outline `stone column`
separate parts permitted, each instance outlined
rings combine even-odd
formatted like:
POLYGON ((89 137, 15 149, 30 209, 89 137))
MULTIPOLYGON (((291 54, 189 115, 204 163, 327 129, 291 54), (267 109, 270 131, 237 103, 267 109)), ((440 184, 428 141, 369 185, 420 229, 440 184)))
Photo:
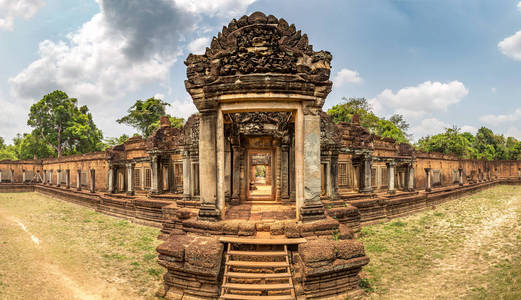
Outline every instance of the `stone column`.
POLYGON ((521 168, 518 168, 518 177, 521 178, 521 168))
POLYGON ((53 170, 49 170, 49 174, 48 175, 49 185, 52 185, 53 184, 52 180, 53 176, 53 170))
POLYGON ((458 170, 458 176, 459 176, 458 178, 459 186, 463 186, 464 185, 463 178, 463 170, 464 169, 460 168, 458 170))
POLYGON ((188 149, 184 149, 182 153, 183 165, 183 200, 186 201, 190 201, 191 199, 191 170, 190 153, 188 149))
POLYGON ((220 108, 217 112, 216 135, 216 152, 217 156, 216 167, 217 172, 216 179, 217 186, 216 187, 216 206, 217 210, 220 214, 220 217, 224 217, 222 213, 225 213, 225 192, 226 188, 225 173, 225 147, 224 124, 224 116, 220 108))
POLYGON ((425 191, 430 192, 432 191, 431 184, 431 168, 425 168, 426 176, 426 186, 425 191))
POLYGON ((127 174, 127 195, 132 196, 134 195, 134 172, 135 164, 133 163, 128 163, 126 164, 127 174))
POLYGON ((498 170, 496 166, 495 171, 495 180, 499 179, 498 178, 498 170))
POLYGON ((45 170, 43 170, 42 175, 42 184, 45 185, 46 183, 46 175, 47 171, 45 170))
POLYGON ((159 158, 157 154, 153 154, 152 156, 151 154, 151 177, 152 175, 151 182, 151 188, 150 192, 153 194, 159 194, 160 192, 160 186, 159 188, 160 181, 159 174, 160 170, 159 163, 159 158))
POLYGON ((281 198, 283 202, 288 202, 290 197, 289 186, 289 145, 285 144, 282 144, 281 147, 281 198))
POLYGON ((70 169, 68 169, 64 172, 66 172, 66 177, 65 179, 66 183, 66 188, 69 189, 70 189, 70 169))
POLYGON ((108 178, 108 192, 110 193, 114 193, 114 167, 113 165, 109 163, 108 178))
POLYGON ((225 140, 224 161, 224 173, 225 189, 224 194, 225 192, 225 201, 230 204, 231 196, 231 190, 232 190, 231 186, 232 174, 231 175, 232 169, 232 158, 231 147, 230 143, 227 138, 225 140))
POLYGON ((412 162, 408 167, 408 177, 409 175, 408 182, 408 191, 410 192, 414 191, 414 182, 415 178, 414 171, 415 173, 414 167, 412 162))
POLYGON ((388 180, 388 193, 390 194, 394 194, 396 193, 395 188, 395 170, 396 162, 394 161, 392 161, 388 163, 387 162, 388 180))
POLYGON ((303 112, 297 114, 296 135, 296 154, 297 209, 300 213, 300 218, 303 222, 316 220, 325 218, 324 207, 320 199, 321 191, 321 176, 320 121, 319 108, 313 107, 303 107, 303 112))
POLYGON ((232 165, 233 170, 232 173, 232 192, 231 203, 235 205, 240 203, 240 159, 241 153, 240 155, 241 150, 239 145, 233 145, 232 148, 232 154, 233 158, 232 165))
POLYGON ((57 187, 61 187, 61 169, 58 169, 57 172, 57 187))
POLYGON ((338 152, 339 151, 336 150, 332 151, 330 163, 331 164, 330 168, 330 172, 329 176, 331 185, 331 200, 335 200, 338 199, 338 152))
POLYGON ((362 193, 370 193, 373 191, 371 181, 371 177, 372 159, 371 154, 367 153, 361 157, 360 169, 359 184, 359 192, 362 193))
POLYGON ((77 187, 76 187, 78 191, 81 191, 81 169, 77 169, 77 187))
POLYGON ((219 219, 221 213, 217 207, 217 156, 216 141, 217 117, 215 109, 202 110, 200 116, 199 149, 199 177, 201 206, 199 212, 199 218, 203 219, 212 220, 219 219))
POLYGON ((0 169, 0 184, 2 181, 2 172, 0 169))
POLYGON ((91 193, 95 193, 95 187, 96 183, 95 176, 95 169, 91 169, 90 172, 90 191, 91 193))
POLYGON ((480 168, 478 168, 478 174, 477 179, 478 183, 482 181, 482 172, 480 168))
POLYGON ((25 169, 22 169, 22 183, 25 183, 26 181, 26 173, 25 169))

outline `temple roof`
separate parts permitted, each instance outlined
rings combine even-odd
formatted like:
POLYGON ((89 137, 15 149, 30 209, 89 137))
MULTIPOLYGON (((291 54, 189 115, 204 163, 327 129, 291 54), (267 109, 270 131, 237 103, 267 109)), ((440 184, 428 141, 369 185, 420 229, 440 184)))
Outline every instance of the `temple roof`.
POLYGON ((221 95, 251 92, 294 93, 325 98, 331 89, 330 72, 330 63, 333 55, 326 51, 314 51, 312 45, 309 44, 307 35, 296 29, 294 24, 290 25, 283 19, 278 19, 272 15, 267 16, 261 12, 256 12, 248 16, 243 16, 239 20, 233 19, 212 41, 209 47, 203 55, 190 54, 185 61, 187 68, 187 79, 184 84, 198 106, 198 101, 217 97, 221 95))

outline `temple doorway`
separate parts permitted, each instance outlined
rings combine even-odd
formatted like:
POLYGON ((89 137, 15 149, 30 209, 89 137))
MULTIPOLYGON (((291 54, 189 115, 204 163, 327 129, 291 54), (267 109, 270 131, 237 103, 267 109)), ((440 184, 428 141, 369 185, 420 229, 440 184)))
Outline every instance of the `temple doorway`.
POLYGON ((274 200, 273 190, 273 153, 269 150, 262 150, 254 149, 248 151, 248 182, 248 201, 263 200, 274 200))

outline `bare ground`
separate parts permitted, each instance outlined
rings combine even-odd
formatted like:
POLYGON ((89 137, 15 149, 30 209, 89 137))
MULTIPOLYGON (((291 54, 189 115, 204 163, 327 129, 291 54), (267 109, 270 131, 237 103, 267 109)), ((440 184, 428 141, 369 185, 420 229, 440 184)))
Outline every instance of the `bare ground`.
POLYGON ((467 197, 446 203, 433 210, 409 217, 397 219, 389 223, 364 228, 362 234, 371 262, 365 269, 367 297, 376 299, 521 299, 521 187, 502 186, 467 197))
POLYGON ((21 194, 0 194, 0 299, 150 299, 159 286, 162 271, 155 261, 155 248, 160 241, 155 240, 159 230, 137 225, 118 219, 109 217, 75 205, 32 193, 21 194))

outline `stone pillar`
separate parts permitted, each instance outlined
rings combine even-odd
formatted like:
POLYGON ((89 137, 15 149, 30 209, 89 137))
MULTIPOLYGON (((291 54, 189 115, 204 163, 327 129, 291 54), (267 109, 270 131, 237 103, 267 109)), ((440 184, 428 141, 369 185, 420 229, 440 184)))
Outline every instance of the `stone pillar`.
POLYGON ((332 151, 330 163, 331 164, 330 168, 330 172, 329 176, 331 185, 331 200, 335 200, 338 199, 338 152, 339 151, 336 150, 332 151))
POLYGON ((66 171, 66 179, 65 177, 66 184, 66 188, 69 189, 70 189, 70 171, 68 168, 66 171))
POLYGON ((81 169, 77 169, 77 185, 76 189, 79 191, 81 191, 81 169))
POLYGON ((22 169, 22 183, 25 183, 26 181, 26 173, 25 169, 22 169))
POLYGON ((521 178, 521 168, 518 168, 518 177, 521 178))
POLYGON ((126 164, 127 174, 127 195, 132 196, 134 195, 134 172, 135 164, 133 163, 128 163, 126 164))
POLYGON ((61 187, 61 169, 58 169, 57 172, 57 187, 61 187))
POLYGON ((186 201, 190 201, 191 199, 191 169, 190 154, 189 150, 185 149, 184 149, 182 153, 183 165, 183 200, 186 201))
POLYGON ((200 116, 199 149, 199 168, 200 192, 201 206, 199 212, 199 218, 210 220, 219 220, 221 212, 217 209, 217 154, 216 143, 217 117, 215 109, 202 110, 200 116))
POLYGON ((482 172, 480 168, 478 168, 478 172, 477 181, 480 182, 482 181, 482 172))
POLYGON ((2 181, 2 172, 0 169, 0 184, 2 181))
POLYGON ((42 184, 44 184, 45 186, 46 182, 46 175, 47 171, 45 170, 43 170, 42 175, 42 184))
POLYGON ((430 192, 432 191, 431 184, 431 168, 425 168, 426 176, 426 186, 425 191, 430 192))
POLYGON ((114 193, 114 175, 115 177, 114 167, 113 165, 109 163, 108 178, 108 192, 110 193, 114 193))
POLYGON ((464 169, 460 168, 458 170, 458 178, 459 186, 463 186, 464 185, 463 178, 463 170, 464 169))
POLYGON ((296 135, 296 149, 295 153, 296 157, 296 161, 297 205, 297 209, 300 213, 300 218, 303 222, 316 220, 324 218, 324 207, 320 199, 321 191, 321 177, 320 120, 319 109, 314 107, 303 107, 303 111, 299 110, 297 114, 296 135))
POLYGON ((286 144, 282 144, 281 147, 281 198, 283 202, 288 202, 290 197, 289 186, 289 145, 286 144))
POLYGON ((360 168, 359 185, 359 192, 362 193, 370 193, 373 191, 371 181, 371 177, 372 159, 371 154, 365 153, 361 158, 360 168))
POLYGON ((150 192, 153 194, 159 194, 160 192, 160 181, 161 181, 159 177, 160 168, 159 163, 159 158, 157 154, 153 154, 152 156, 151 154, 151 188, 150 192))
POLYGON ((387 162, 388 180, 388 193, 390 194, 394 194, 396 193, 395 188, 395 170, 396 162, 394 161, 392 161, 388 163, 387 162))
POLYGON ((52 183, 53 174, 53 170, 49 170, 48 178, 49 182, 49 185, 52 185, 53 181, 52 183))
POLYGON ((231 183, 232 174, 231 176, 232 168, 232 158, 231 147, 230 143, 228 139, 225 139, 224 160, 224 172, 225 192, 224 190, 225 196, 225 201, 230 204, 231 196, 231 190, 232 190, 231 186, 232 182, 231 183))
POLYGON ((495 178, 497 181, 498 177, 498 170, 496 166, 495 171, 495 178))
POLYGON ((412 162, 408 167, 408 177, 409 175, 408 182, 408 191, 410 192, 414 191, 414 184, 415 176, 414 171, 415 173, 414 167, 412 162))
POLYGON ((95 169, 91 169, 90 172, 90 191, 91 193, 95 193, 95 182, 96 184, 95 175, 95 169))
POLYGON ((233 145, 232 148, 232 154, 233 158, 232 165, 233 170, 232 173, 232 190, 231 203, 235 205, 240 203, 240 162, 241 150, 239 145, 233 145))

